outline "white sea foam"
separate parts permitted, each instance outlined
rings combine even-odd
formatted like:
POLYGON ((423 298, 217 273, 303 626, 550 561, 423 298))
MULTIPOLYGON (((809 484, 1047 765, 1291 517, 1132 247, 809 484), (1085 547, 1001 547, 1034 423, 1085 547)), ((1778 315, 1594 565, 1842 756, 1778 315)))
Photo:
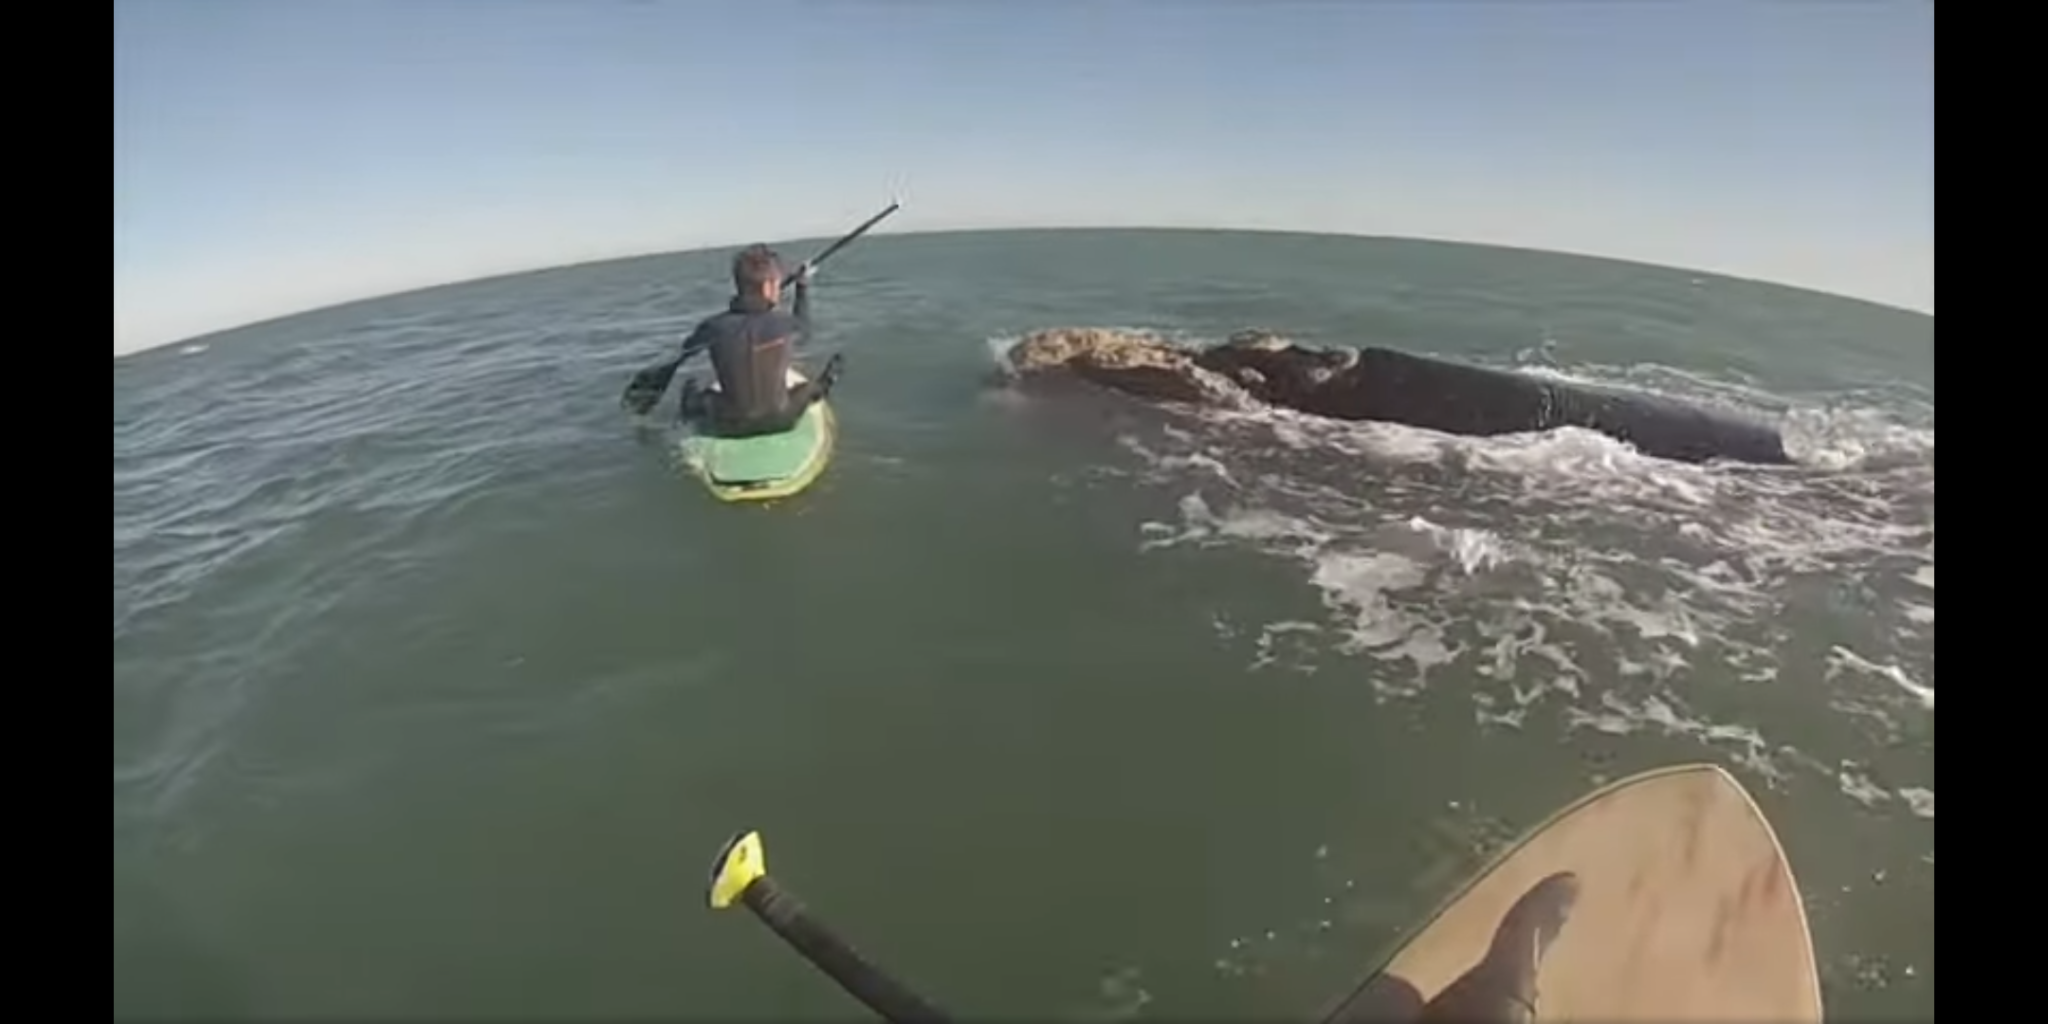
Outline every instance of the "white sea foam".
POLYGON ((1388 424, 1335 422, 1273 409, 1175 412, 1172 425, 1122 436, 1140 482, 1178 494, 1174 516, 1140 525, 1140 549, 1160 554, 1209 547, 1250 547, 1297 563, 1327 611, 1321 622, 1284 621, 1249 628, 1252 667, 1313 670, 1319 658, 1362 658, 1382 699, 1400 699, 1442 681, 1469 689, 1483 727, 1532 729, 1544 716, 1562 731, 1647 732, 1692 739, 1767 780, 1802 766, 1832 774, 1845 794, 1932 817, 1932 788, 1825 767, 1723 710, 1726 687, 1814 687, 1819 704, 1897 732, 1933 710, 1933 442, 1931 408, 1888 409, 1844 399, 1804 404, 1665 368, 1534 369, 1563 378, 1640 387, 1780 418, 1798 467, 1688 465, 1647 457, 1622 442, 1583 429, 1472 439, 1388 424), (1822 625, 1838 641, 1817 648, 1801 639, 1822 625))

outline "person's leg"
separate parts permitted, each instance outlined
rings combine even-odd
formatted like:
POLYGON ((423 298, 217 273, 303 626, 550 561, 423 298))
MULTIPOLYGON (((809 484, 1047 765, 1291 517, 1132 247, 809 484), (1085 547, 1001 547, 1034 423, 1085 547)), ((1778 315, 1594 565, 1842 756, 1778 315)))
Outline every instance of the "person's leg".
POLYGON ((812 404, 827 397, 843 369, 843 356, 835 354, 827 363, 816 379, 804 381, 789 388, 784 409, 779 415, 761 418, 747 428, 750 433, 776 433, 792 429, 812 404))
POLYGON ((843 353, 835 353, 828 360, 818 376, 818 381, 823 393, 829 393, 843 372, 845 362, 843 353))
POLYGON ((788 394, 789 421, 792 425, 813 402, 826 398, 843 371, 843 354, 834 354, 815 379, 802 382, 790 388, 788 394))
POLYGON ((784 409, 776 414, 761 416, 745 422, 725 421, 718 432, 723 436, 742 437, 780 433, 792 430, 812 404, 827 397, 843 368, 843 357, 834 355, 815 380, 808 380, 793 386, 788 390, 784 409))
POLYGON ((1422 1007, 1421 1022, 1459 1022, 1463 1024, 1526 1024, 1536 1018, 1537 976, 1544 956, 1568 918, 1578 894, 1578 878, 1570 872, 1558 872, 1536 883, 1504 914, 1485 957, 1422 1007))
POLYGON ((785 415, 789 423, 793 424, 812 403, 824 397, 826 389, 818 381, 806 381, 788 388, 785 415))

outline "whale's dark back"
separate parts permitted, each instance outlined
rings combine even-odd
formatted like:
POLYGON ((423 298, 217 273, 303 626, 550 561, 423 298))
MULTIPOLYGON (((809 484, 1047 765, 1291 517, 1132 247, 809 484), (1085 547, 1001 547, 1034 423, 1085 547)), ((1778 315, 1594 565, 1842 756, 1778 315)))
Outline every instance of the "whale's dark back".
MULTIPOLYGON (((1346 393, 1329 397, 1355 418, 1360 411, 1369 411, 1369 418, 1465 435, 1487 436, 1576 426, 1616 437, 1653 456, 1694 463, 1716 458, 1763 464, 1790 464, 1780 432, 1769 424, 1656 396, 1568 383, 1380 348, 1362 348, 1357 363, 1333 389, 1346 393)), ((1306 409, 1331 415, 1335 410, 1306 409)))

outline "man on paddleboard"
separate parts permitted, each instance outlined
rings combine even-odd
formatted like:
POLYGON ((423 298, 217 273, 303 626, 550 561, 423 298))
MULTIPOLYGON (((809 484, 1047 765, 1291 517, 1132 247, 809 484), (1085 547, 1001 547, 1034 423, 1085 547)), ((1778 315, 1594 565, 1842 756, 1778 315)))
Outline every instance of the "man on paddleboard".
POLYGON ((686 361, 699 352, 709 351, 718 383, 715 393, 686 382, 680 401, 685 418, 702 418, 721 436, 742 437, 789 431, 811 404, 826 397, 842 370, 842 356, 834 354, 817 378, 791 386, 788 382, 796 339, 810 334, 809 288, 813 267, 805 262, 794 275, 794 302, 790 313, 777 309, 786 272, 781 258, 766 245, 756 244, 740 252, 731 264, 735 293, 727 311, 701 321, 684 343, 681 358, 686 361))

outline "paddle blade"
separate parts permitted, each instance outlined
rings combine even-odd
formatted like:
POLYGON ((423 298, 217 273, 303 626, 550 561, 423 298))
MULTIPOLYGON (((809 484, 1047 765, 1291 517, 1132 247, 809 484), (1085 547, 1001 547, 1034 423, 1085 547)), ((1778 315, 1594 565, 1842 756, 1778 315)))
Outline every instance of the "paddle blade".
POLYGON ((679 361, 673 360, 639 370, 629 382, 621 397, 621 406, 635 415, 645 415, 652 409, 666 391, 680 365, 679 361))
POLYGON ((707 888, 708 903, 714 909, 724 909, 739 901, 747 889, 766 875, 765 856, 759 833, 750 831, 734 836, 720 849, 710 869, 707 888))

